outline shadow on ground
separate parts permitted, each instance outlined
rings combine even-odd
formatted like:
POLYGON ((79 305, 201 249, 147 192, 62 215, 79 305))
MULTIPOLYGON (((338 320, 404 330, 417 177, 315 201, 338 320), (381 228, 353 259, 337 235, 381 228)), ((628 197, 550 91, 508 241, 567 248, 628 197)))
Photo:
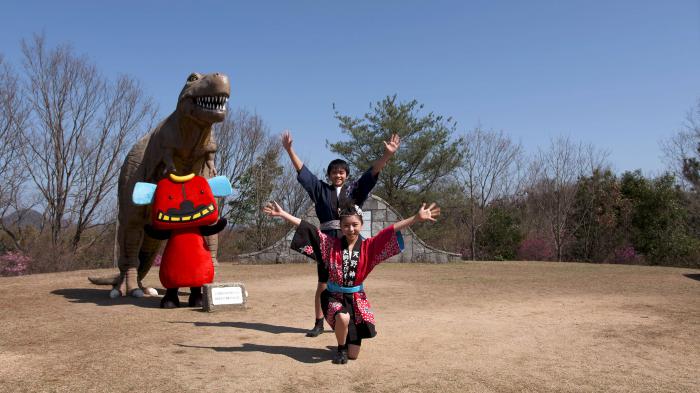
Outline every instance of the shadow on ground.
POLYGON ((255 330, 263 332, 275 334, 290 333, 306 333, 308 330, 300 328, 268 324, 264 323, 246 322, 197 322, 175 321, 170 323, 192 324, 199 327, 229 327, 243 329, 255 330))
POLYGON ((318 363, 331 360, 332 354, 330 350, 333 347, 327 347, 327 349, 315 348, 306 348, 286 346, 279 346, 261 345, 248 343, 244 343, 239 347, 219 347, 197 346, 181 344, 175 344, 181 347, 187 348, 210 349, 219 352, 260 352, 275 355, 283 355, 302 363, 318 363))
POLYGON ((160 298, 156 297, 147 297, 137 298, 129 296, 125 296, 113 299, 109 297, 109 290, 93 288, 66 288, 52 291, 51 294, 62 296, 74 303, 91 303, 100 306, 112 306, 128 304, 146 308, 159 308, 160 298))
POLYGON ((685 277, 698 281, 700 281, 700 274, 684 274, 685 277))

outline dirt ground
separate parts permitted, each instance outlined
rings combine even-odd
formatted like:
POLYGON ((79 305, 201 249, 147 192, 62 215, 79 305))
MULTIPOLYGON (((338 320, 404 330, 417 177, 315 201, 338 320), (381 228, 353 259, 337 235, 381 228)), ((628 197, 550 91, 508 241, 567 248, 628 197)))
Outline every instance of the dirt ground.
MULTIPOLYGON (((0 392, 306 392, 310 391, 341 392, 700 392, 700 271, 674 268, 533 262, 482 262, 441 265, 387 264, 379 266, 366 281, 366 290, 377 317, 377 337, 364 341, 359 359, 344 366, 331 364, 331 349, 336 342, 330 329, 316 339, 303 336, 312 323, 312 298, 315 286, 315 269, 311 264, 242 266, 226 264, 217 268, 217 282, 242 281, 249 291, 248 309, 207 313, 188 308, 159 310, 159 298, 109 300, 107 287, 91 286, 86 276, 113 272, 109 270, 71 272, 0 279, 0 392)), ((152 271, 145 282, 158 286, 158 271, 152 271)))

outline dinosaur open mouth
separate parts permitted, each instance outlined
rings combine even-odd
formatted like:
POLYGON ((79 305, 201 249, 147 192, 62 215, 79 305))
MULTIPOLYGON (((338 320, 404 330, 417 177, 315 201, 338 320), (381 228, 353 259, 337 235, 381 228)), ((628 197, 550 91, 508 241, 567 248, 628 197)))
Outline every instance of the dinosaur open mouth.
POLYGON ((208 110, 217 111, 224 111, 228 100, 228 96, 202 96, 194 98, 196 105, 201 108, 208 110))
POLYGON ((171 211, 174 209, 170 209, 166 214, 159 210, 157 218, 159 221, 170 222, 185 222, 197 220, 202 218, 214 212, 215 210, 213 203, 207 206, 201 206, 196 209, 197 210, 186 212, 179 211, 181 212, 171 211))

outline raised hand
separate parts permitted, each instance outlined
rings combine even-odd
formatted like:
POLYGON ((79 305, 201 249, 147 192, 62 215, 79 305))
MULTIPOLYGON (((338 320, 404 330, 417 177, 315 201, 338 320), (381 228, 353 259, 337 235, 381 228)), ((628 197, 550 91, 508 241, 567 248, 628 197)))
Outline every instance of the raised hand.
POLYGON ((392 135, 389 141, 385 141, 383 142, 385 147, 385 154, 392 155, 397 151, 400 145, 400 138, 398 134, 392 134, 392 135))
POLYGON ((293 141, 292 136, 289 130, 284 130, 281 136, 282 144, 285 150, 291 150, 293 141))
POLYGON ((437 217, 440 215, 440 207, 437 206, 436 203, 431 203, 427 208, 424 202, 419 209, 416 215, 416 219, 420 221, 431 221, 435 222, 437 217))
POLYGON ((284 211, 275 201, 271 201, 266 204, 263 208, 263 212, 269 216, 274 217, 282 216, 282 215, 284 211))

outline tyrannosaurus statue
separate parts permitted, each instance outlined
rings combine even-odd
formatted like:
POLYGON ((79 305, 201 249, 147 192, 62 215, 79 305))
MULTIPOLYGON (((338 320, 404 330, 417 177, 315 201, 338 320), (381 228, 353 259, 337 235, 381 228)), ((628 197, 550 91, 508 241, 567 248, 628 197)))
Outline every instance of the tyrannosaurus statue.
MULTIPOLYGON (((212 134, 212 125, 224 120, 227 111, 226 104, 230 95, 230 86, 228 76, 219 73, 207 74, 192 73, 188 78, 179 96, 175 111, 139 140, 128 153, 121 168, 118 183, 118 215, 115 258, 119 271, 119 275, 106 277, 88 277, 91 282, 98 285, 114 285, 109 297, 130 295, 136 297, 144 296, 144 290, 151 294, 156 294, 155 290, 143 288, 142 281, 150 269, 162 241, 150 237, 144 233, 144 225, 149 223, 149 206, 136 206, 131 199, 136 182, 147 182, 156 183, 170 173, 182 175, 194 173, 208 179, 216 175, 214 157, 217 147, 212 134)), ((213 235, 205 238, 213 260, 216 264, 217 236, 213 235)))

